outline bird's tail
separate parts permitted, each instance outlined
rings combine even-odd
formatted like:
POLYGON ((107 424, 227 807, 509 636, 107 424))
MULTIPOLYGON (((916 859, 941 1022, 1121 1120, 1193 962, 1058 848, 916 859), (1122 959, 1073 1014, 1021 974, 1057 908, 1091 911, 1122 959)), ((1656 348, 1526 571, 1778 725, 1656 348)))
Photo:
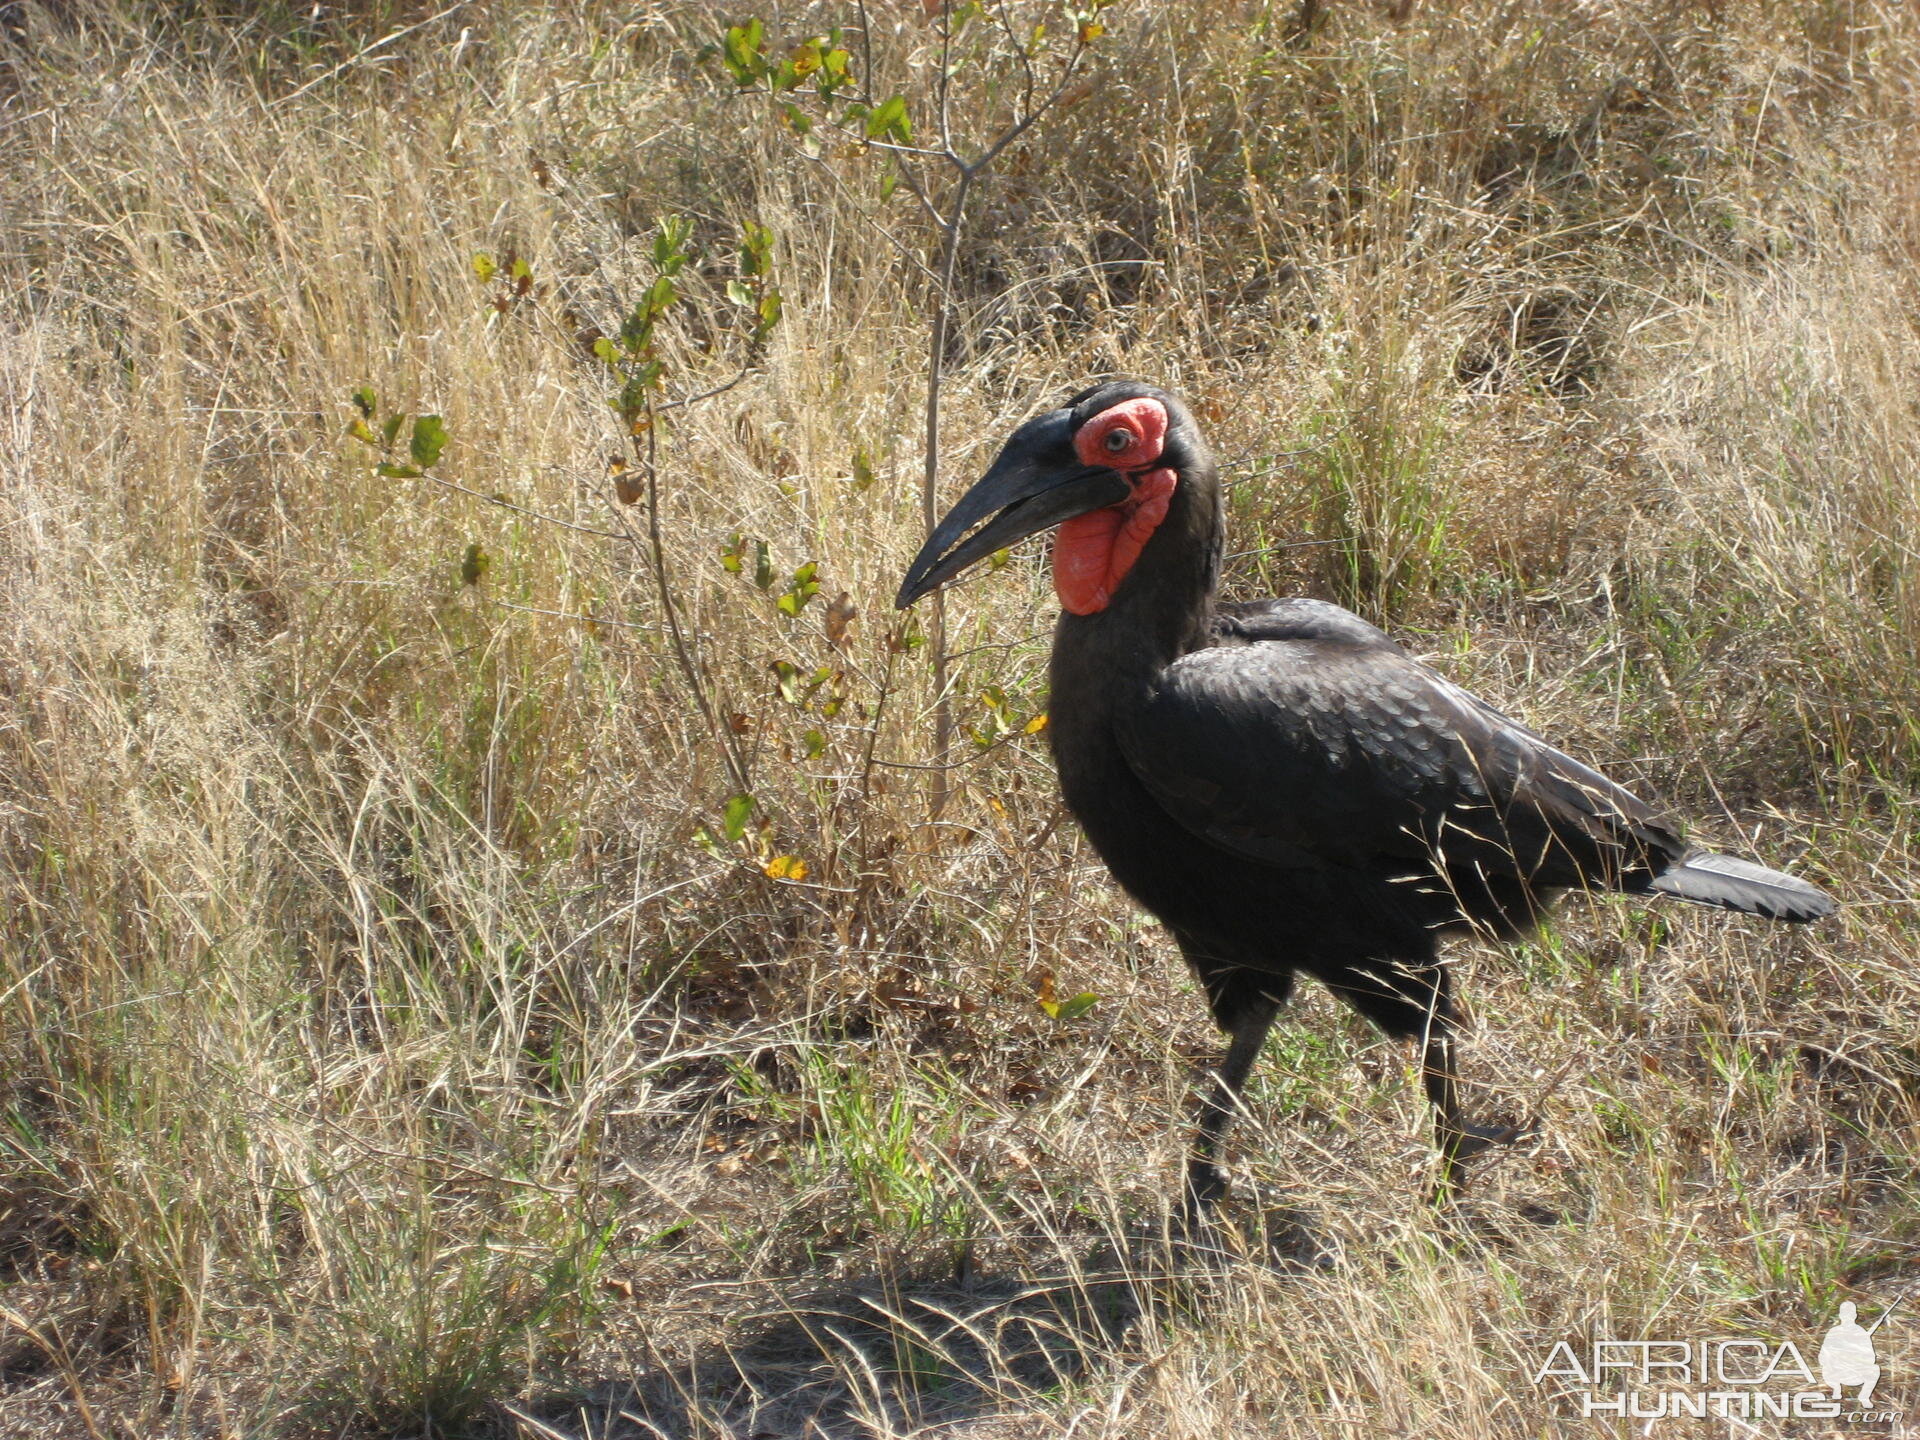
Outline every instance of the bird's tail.
POLYGON ((1834 913, 1836 901, 1806 882, 1737 857, 1703 851, 1693 853, 1652 880, 1650 889, 1693 902, 1800 924, 1834 913))

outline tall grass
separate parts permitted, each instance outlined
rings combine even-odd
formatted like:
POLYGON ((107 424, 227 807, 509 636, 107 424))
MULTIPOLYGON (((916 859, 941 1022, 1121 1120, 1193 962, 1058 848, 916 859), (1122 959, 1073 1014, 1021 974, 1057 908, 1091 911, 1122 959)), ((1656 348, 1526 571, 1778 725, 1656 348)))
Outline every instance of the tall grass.
MULTIPOLYGON (((1471 1071, 1544 1139, 1488 1168, 1460 1236, 1425 1210, 1424 1116, 1409 1057, 1312 996, 1274 1042, 1242 1147, 1241 1261, 1206 1282, 1155 1279, 1190 1065, 1213 1041, 1172 948, 1113 891, 1058 809, 1043 740, 1047 581, 1028 555, 954 592, 947 621, 963 750, 942 824, 928 825, 930 667, 889 598, 920 534, 915 478, 933 234, 873 156, 803 148, 698 54, 734 16, 699 5, 180 6, 28 4, 0 54, 0 697, 0 1427, 21 1434, 831 1434, 1540 1436, 1582 1425, 1531 1379, 1553 1341, 1596 1333, 1816 1335, 1845 1295, 1872 1309, 1912 1290, 1920 995, 1912 968, 1920 629, 1913 14, 1898 3, 1555 6, 1331 7, 1302 35, 1296 6, 1112 7, 1093 84, 984 181, 958 269, 945 470, 960 485, 1017 419, 1099 373, 1144 374, 1189 395, 1227 465, 1235 594, 1317 592, 1349 602, 1568 746, 1683 801, 1709 837, 1799 868, 1853 902, 1844 920, 1805 934, 1620 903, 1573 909, 1530 946, 1460 957, 1478 1019, 1471 1071), (772 227, 786 318, 739 383, 662 425, 662 558, 716 736, 667 634, 640 514, 612 496, 618 427, 583 336, 618 329, 666 214, 696 221, 682 317, 664 341, 679 394, 728 382, 745 352, 716 328, 730 244, 746 218, 772 227), (453 436, 429 475, 384 479, 346 431, 359 385, 453 436), (1306 1210, 1337 1258, 1304 1277, 1260 1263, 1306 1210), (501 309, 474 253, 524 258, 538 288, 501 309), (719 563, 736 541, 766 544, 773 585, 719 563), (807 561, 821 593, 793 618, 776 598, 807 561), (752 797, 729 840, 730 744, 752 797), (1040 995, 1098 997, 1061 1021, 1040 995)), ((875 63, 920 106, 933 59, 920 7, 871 9, 875 63)), ((1915 1348, 1897 1320, 1880 1333, 1889 1404, 1909 1404, 1915 1348)), ((823 5, 781 12, 783 36, 852 20, 823 5)))

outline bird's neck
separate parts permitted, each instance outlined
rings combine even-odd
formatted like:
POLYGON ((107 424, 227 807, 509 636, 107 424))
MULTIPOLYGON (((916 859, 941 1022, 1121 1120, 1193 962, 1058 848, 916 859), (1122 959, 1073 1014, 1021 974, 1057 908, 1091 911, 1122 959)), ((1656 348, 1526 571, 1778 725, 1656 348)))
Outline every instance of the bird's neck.
POLYGON ((1126 825, 1125 816, 1152 806, 1121 750, 1116 718, 1150 698, 1167 666, 1209 642, 1224 525, 1217 488, 1209 484, 1179 496, 1106 607, 1092 614, 1062 613, 1056 630, 1050 665, 1049 733, 1063 796, 1098 848, 1126 825))
POLYGON ((1147 683, 1175 659, 1208 643, 1221 559, 1224 523, 1219 491, 1210 472, 1183 478, 1166 515, 1106 607, 1087 615, 1063 614, 1056 635, 1056 657, 1064 649, 1078 661, 1073 667, 1078 688, 1093 687, 1113 694, 1147 683))

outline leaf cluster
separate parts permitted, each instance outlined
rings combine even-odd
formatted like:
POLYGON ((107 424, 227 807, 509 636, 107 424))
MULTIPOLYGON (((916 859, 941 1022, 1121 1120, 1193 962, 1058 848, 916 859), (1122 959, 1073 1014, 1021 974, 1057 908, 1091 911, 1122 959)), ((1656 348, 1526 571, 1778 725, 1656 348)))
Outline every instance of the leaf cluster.
POLYGON ((381 408, 378 396, 371 385, 361 385, 348 397, 356 413, 346 429, 348 435, 375 450, 382 458, 376 465, 376 473, 386 478, 419 478, 437 464, 450 437, 439 414, 421 414, 413 417, 405 461, 396 459, 398 439, 409 418, 405 411, 390 411, 374 425, 381 408))

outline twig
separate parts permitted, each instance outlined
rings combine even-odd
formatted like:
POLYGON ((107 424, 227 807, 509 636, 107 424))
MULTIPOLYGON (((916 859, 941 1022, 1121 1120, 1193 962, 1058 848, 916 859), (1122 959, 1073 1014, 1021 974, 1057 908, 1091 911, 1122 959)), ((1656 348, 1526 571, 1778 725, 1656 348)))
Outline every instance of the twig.
MULTIPOLYGON (((942 261, 929 349, 929 367, 925 411, 925 453, 922 486, 922 513, 926 533, 932 534, 938 520, 937 493, 941 404, 946 344, 952 308, 953 281, 967 198, 976 170, 963 164, 945 220, 942 261)), ((944 770, 952 733, 952 715, 948 692, 944 594, 935 592, 929 627, 935 689, 935 761, 944 769, 936 777, 930 809, 931 818, 939 819, 950 796, 944 770)))
POLYGON ((708 390, 663 403, 655 407, 656 414, 692 405, 726 392, 741 383, 752 371, 751 363, 742 366, 738 373, 723 383, 708 390))
POLYGON ((422 476, 437 484, 487 502, 563 528, 590 535, 618 540, 632 540, 631 535, 583 525, 518 505, 500 496, 483 493, 453 481, 429 473, 422 476))
POLYGON ((674 655, 696 704, 709 730, 720 743, 723 761, 738 793, 744 794, 750 791, 746 769, 730 732, 722 725, 711 703, 683 634, 668 579, 660 528, 657 474, 657 426, 654 422, 655 410, 649 395, 645 453, 647 510, 647 543, 661 606, 674 655))
MULTIPOLYGON (((922 516, 927 533, 931 534, 938 520, 937 498, 941 409, 946 351, 954 303, 954 277, 972 184, 1011 145, 1030 130, 1064 96, 1086 50, 1078 47, 1051 93, 1037 106, 1029 109, 972 161, 964 160, 953 147, 948 110, 948 77, 947 48, 951 41, 949 4, 943 4, 942 64, 938 93, 942 144, 946 158, 958 174, 943 217, 938 222, 944 236, 930 345, 925 418, 925 455, 922 482, 922 516)), ((950 796, 948 756, 954 727, 948 680, 944 593, 935 591, 930 619, 929 638, 936 698, 934 724, 934 780, 929 817, 938 821, 950 796)), ((1010 30, 1007 39, 1018 45, 1010 30)))

